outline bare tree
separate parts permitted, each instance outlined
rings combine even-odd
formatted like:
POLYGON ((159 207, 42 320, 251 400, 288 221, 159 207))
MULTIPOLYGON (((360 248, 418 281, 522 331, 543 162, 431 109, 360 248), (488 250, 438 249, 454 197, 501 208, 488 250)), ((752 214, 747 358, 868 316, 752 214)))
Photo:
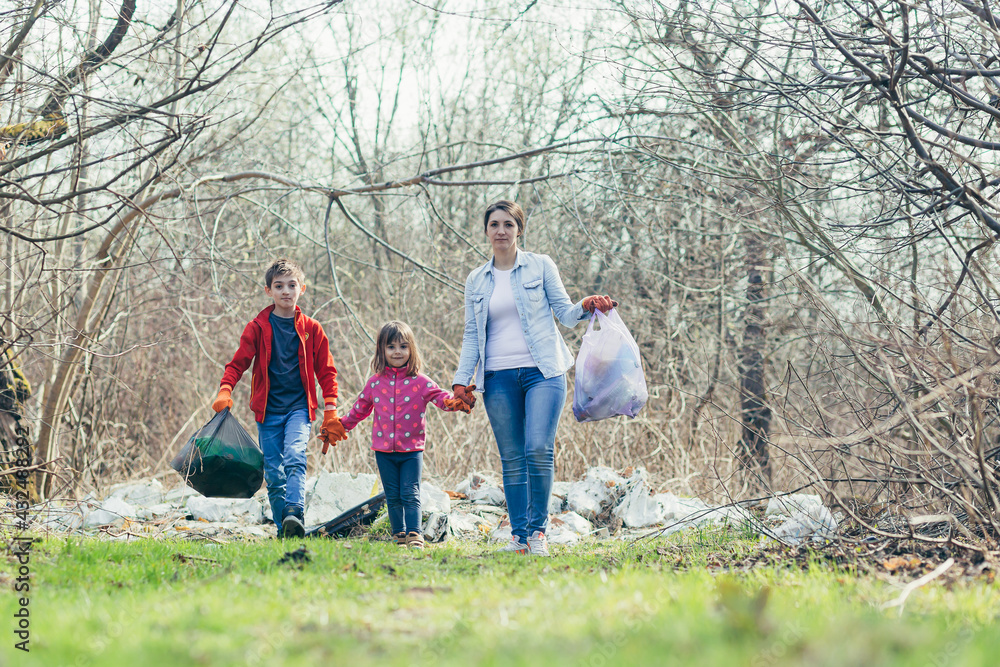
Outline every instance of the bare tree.
MULTIPOLYGON (((99 15, 101 4, 65 5, 38 3, 5 14, 0 20, 3 34, 12 34, 0 61, 0 97, 15 121, 0 129, 0 137, 8 142, 5 160, 0 165, 0 197, 12 271, 33 290, 6 294, 4 344, 57 340, 45 383, 36 456, 40 462, 56 456, 57 431, 73 394, 81 390, 81 371, 86 371, 92 351, 106 337, 113 300, 130 265, 149 262, 149 257, 137 257, 144 234, 165 235, 158 221, 145 211, 172 179, 226 145, 227 138, 213 132, 212 112, 226 114, 228 101, 213 96, 221 84, 239 76, 281 32, 333 10, 339 0, 276 13, 248 14, 235 2, 213 5, 177 3, 173 13, 137 17, 135 0, 122 0, 112 17, 99 15), (104 27, 106 36, 78 57, 61 50, 68 45, 93 41, 80 25, 104 27), (32 312, 27 294, 46 293, 46 312, 32 312), (53 63, 76 60, 77 64, 63 72, 54 71, 53 63), (45 37, 45 31, 55 29, 67 38, 59 41, 45 37), (28 108, 39 109, 32 120, 28 108)), ((51 492, 51 479, 44 480, 43 492, 51 492)))
MULTIPOLYGON (((996 285, 980 258, 992 248, 997 231, 994 123, 997 113, 996 28, 990 3, 813 2, 798 0, 793 3, 731 3, 708 7, 686 3, 656 6, 647 14, 627 8, 644 34, 644 59, 631 69, 642 83, 626 111, 638 119, 701 118, 725 154, 739 158, 740 170, 722 161, 701 161, 696 170, 714 173, 751 198, 740 202, 758 216, 745 240, 749 251, 762 236, 780 250, 772 266, 785 293, 768 295, 770 318, 784 335, 809 335, 812 351, 779 340, 787 370, 781 384, 770 383, 781 404, 771 399, 771 444, 788 456, 784 460, 845 506, 865 528, 899 536, 914 534, 913 515, 944 511, 962 520, 950 529, 995 534, 995 449, 996 285), (908 516, 869 520, 854 508, 886 499, 908 516)), ((744 341, 760 313, 752 271, 744 341)), ((751 349, 744 346, 744 381, 757 363, 751 349)))

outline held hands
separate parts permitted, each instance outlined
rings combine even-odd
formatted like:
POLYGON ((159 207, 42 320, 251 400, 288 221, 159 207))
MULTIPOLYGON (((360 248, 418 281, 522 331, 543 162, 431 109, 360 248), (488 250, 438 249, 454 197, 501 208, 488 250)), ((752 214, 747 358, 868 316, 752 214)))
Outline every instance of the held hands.
POLYGON ((582 307, 589 312, 593 313, 598 310, 605 314, 619 305, 617 301, 612 300, 610 296, 592 295, 583 299, 582 303, 582 307))
POLYGON ((461 411, 467 414, 471 412, 472 408, 462 399, 456 396, 457 397, 445 399, 443 403, 447 411, 461 411))
POLYGON ((457 384, 452 387, 454 398, 445 400, 445 405, 448 406, 448 400, 454 401, 459 400, 467 409, 464 409, 456 404, 456 409, 469 413, 475 404, 476 399, 473 393, 476 387, 473 383, 467 386, 457 384))
POLYGON ((212 405, 212 409, 217 413, 227 408, 233 408, 233 402, 231 398, 231 388, 227 385, 222 385, 216 398, 212 405))
POLYGON ((324 442, 322 450, 323 455, 327 453, 331 445, 335 446, 338 441, 347 439, 346 431, 341 421, 338 417, 336 409, 324 411, 324 417, 320 433, 320 439, 324 442))

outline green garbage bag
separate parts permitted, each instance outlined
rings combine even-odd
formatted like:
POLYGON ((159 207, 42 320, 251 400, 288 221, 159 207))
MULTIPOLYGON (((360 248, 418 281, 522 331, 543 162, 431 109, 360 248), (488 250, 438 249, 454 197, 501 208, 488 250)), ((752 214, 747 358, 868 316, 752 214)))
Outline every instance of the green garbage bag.
POLYGON ((261 487, 263 480, 263 454, 261 449, 228 408, 218 413, 192 436, 180 452, 171 462, 171 467, 183 476, 187 484, 207 497, 246 498, 252 497, 261 487))

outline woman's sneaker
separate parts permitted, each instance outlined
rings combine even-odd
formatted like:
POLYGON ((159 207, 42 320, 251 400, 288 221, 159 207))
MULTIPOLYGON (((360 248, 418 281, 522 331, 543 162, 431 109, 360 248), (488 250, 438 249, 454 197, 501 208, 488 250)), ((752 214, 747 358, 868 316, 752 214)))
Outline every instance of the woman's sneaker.
POLYGON ((548 548, 546 535, 540 531, 536 531, 528 537, 527 544, 529 553, 533 555, 547 557, 551 555, 548 548))
POLYGON ((519 535, 513 535, 511 541, 496 550, 499 552, 509 552, 522 554, 526 554, 528 551, 528 546, 520 541, 519 535))

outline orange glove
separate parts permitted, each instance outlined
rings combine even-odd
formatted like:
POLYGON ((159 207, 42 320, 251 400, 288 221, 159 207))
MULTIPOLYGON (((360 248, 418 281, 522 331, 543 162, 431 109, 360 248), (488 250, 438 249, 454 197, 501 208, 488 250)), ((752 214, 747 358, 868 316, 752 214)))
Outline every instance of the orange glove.
POLYGON ((591 313, 593 313, 598 310, 605 314, 618 305, 618 302, 613 300, 608 296, 592 295, 583 299, 582 303, 582 307, 591 313))
POLYGON ((444 399, 444 405, 447 411, 461 411, 467 414, 471 412, 472 408, 462 399, 458 397, 453 397, 455 398, 444 399))
POLYGON ((217 413, 222 411, 224 409, 233 407, 233 402, 231 398, 231 392, 232 388, 227 385, 222 385, 216 398, 212 405, 212 409, 217 413))
POLYGON ((324 411, 324 419, 321 427, 320 438, 324 443, 322 450, 323 455, 327 453, 331 445, 336 446, 336 442, 347 439, 346 431, 335 410, 336 409, 324 411))
POLYGON ((464 404, 468 406, 470 410, 475 406, 476 399, 473 393, 476 387, 474 384, 466 386, 456 384, 452 386, 454 398, 460 399, 464 404))

